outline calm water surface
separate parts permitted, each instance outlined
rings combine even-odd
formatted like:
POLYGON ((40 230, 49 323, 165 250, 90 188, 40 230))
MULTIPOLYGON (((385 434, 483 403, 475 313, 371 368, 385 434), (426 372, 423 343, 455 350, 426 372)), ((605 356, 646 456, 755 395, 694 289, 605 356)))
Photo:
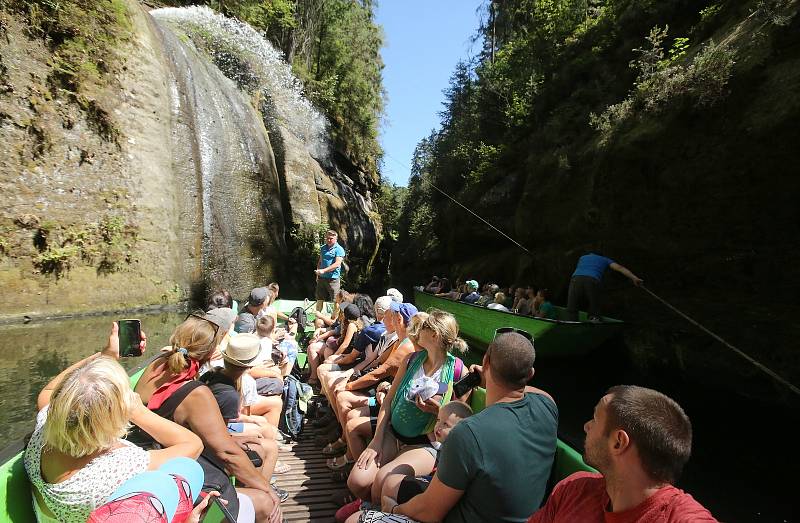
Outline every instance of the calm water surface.
MULTIPOLYGON (((40 391, 53 377, 73 363, 103 348, 107 341, 112 322, 121 316, 101 316, 61 320, 52 320, 21 325, 0 326, 0 337, 2 344, 0 351, 0 449, 26 436, 32 429, 36 411, 36 399, 40 391)), ((185 313, 163 312, 125 316, 141 318, 142 328, 148 336, 148 350, 142 358, 123 358, 120 363, 129 370, 136 368, 150 355, 167 344, 171 331, 185 318, 185 313)))

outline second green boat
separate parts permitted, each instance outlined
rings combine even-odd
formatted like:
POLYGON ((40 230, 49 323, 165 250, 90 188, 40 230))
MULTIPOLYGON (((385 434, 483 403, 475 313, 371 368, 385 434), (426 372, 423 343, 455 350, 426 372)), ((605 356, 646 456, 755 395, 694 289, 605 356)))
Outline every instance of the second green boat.
MULTIPOLYGON (((607 340, 620 333, 624 323, 619 320, 603 317, 600 323, 587 322, 585 313, 581 312, 580 317, 583 321, 574 322, 561 319, 551 319, 528 317, 438 297, 415 289, 414 294, 415 304, 419 310, 424 311, 430 308, 436 308, 449 312, 455 316, 459 324, 461 335, 481 347, 486 347, 492 341, 496 329, 502 327, 512 327, 526 331, 533 336, 537 356, 546 358, 579 356, 589 352, 607 340)), ((555 307, 559 318, 566 318, 566 310, 561 307, 555 307)))

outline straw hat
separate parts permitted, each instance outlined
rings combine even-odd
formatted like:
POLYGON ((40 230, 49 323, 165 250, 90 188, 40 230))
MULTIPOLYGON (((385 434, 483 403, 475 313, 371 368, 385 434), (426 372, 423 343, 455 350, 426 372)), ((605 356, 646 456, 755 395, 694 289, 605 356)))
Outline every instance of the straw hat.
POLYGON ((249 333, 242 333, 230 338, 227 348, 222 353, 223 359, 228 362, 236 366, 249 368, 253 366, 252 363, 260 353, 260 339, 257 335, 249 333))

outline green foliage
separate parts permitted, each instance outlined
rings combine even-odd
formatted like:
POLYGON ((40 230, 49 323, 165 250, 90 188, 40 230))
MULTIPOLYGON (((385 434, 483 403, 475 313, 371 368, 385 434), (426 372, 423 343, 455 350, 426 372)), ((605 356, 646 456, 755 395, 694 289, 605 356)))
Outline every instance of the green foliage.
POLYGON ((718 4, 713 4, 706 7, 699 12, 702 25, 710 22, 714 18, 718 15, 721 10, 721 6, 718 4))
POLYGON ((667 58, 662 44, 667 35, 668 27, 662 29, 657 26, 652 28, 647 38, 648 47, 634 49, 640 56, 629 64, 639 72, 633 89, 625 100, 607 107, 600 115, 590 113, 590 125, 601 133, 601 142, 606 142, 621 124, 636 114, 658 112, 670 101, 682 96, 692 98, 697 106, 713 105, 723 98, 735 60, 735 53, 730 47, 710 41, 704 45, 691 61, 685 65, 678 62, 687 53, 688 39, 676 38, 667 58))
POLYGON ((396 241, 399 234, 399 221, 408 191, 405 187, 398 186, 385 179, 381 179, 379 196, 375 199, 375 204, 382 226, 384 236, 396 241))
POLYGON ((128 223, 124 217, 118 214, 104 215, 98 223, 78 224, 66 227, 55 222, 45 221, 38 225, 34 242, 40 252, 34 259, 34 266, 43 274, 53 274, 57 279, 66 274, 68 270, 80 262, 95 267, 99 274, 107 274, 119 271, 134 261, 134 250, 139 234, 138 226, 128 223))
POLYGON ((31 37, 43 39, 52 49, 51 70, 47 80, 53 95, 64 92, 85 110, 90 122, 101 137, 115 142, 119 134, 110 117, 110 111, 100 100, 98 89, 107 84, 124 59, 120 50, 121 44, 129 38, 132 28, 125 0, 18 0, 6 3, 0 1, 0 8, 22 15, 27 23, 27 30, 31 37))

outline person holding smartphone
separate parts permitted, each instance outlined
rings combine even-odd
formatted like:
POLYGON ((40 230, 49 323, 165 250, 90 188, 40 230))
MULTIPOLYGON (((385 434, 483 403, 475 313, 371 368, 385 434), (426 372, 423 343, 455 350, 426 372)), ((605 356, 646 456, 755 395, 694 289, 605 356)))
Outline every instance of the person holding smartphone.
POLYGON ((196 379, 201 366, 209 361, 228 331, 230 324, 209 313, 191 313, 175 330, 170 339, 170 346, 164 348, 162 354, 146 367, 135 389, 150 410, 189 429, 200 437, 205 448, 199 460, 207 478, 214 478, 214 482, 224 489, 223 496, 228 502, 228 508, 234 515, 238 514, 238 496, 245 496, 252 501, 258 521, 281 521, 282 517, 279 500, 267 480, 255 467, 243 449, 231 438, 216 401, 210 389, 196 379), (230 475, 236 476, 237 487, 234 491, 228 479, 230 475))
MULTIPOLYGON (((39 411, 34 432, 25 451, 24 464, 32 485, 35 512, 39 521, 85 522, 93 510, 104 503, 119 485, 140 472, 157 469, 161 464, 175 457, 197 458, 202 450, 202 441, 189 430, 159 416, 147 409, 130 387, 127 374, 117 361, 120 357, 119 330, 115 321, 106 348, 71 366, 52 379, 39 394, 37 404, 39 411), (150 433, 163 449, 146 451, 124 440, 129 422, 150 433)), ((142 353, 146 345, 146 336, 141 332, 139 344, 142 353)))

